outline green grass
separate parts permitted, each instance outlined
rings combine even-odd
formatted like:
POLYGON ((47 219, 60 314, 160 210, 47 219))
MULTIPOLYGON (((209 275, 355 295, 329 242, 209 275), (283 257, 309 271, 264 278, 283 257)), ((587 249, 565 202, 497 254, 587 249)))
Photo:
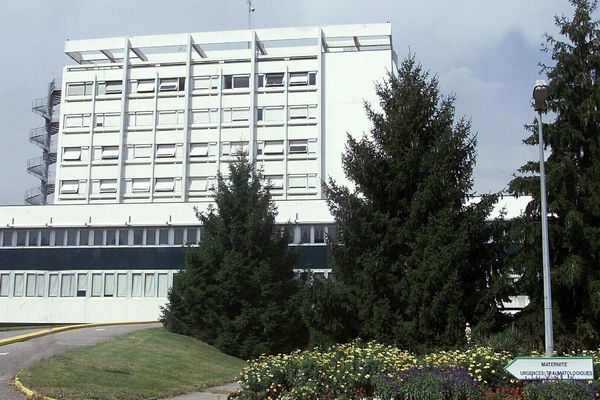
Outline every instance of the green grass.
POLYGON ((235 380, 246 363, 239 359, 222 353, 215 348, 195 339, 171 333, 162 328, 155 328, 137 331, 97 345, 72 350, 46 360, 39 361, 19 374, 19 378, 24 385, 44 395, 59 399, 130 400, 160 398, 192 391, 235 380))

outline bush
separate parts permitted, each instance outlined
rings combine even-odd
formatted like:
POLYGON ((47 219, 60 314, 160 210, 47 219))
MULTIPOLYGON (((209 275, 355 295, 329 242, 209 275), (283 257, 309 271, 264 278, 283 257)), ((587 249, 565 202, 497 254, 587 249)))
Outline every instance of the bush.
POLYGON ((577 381, 540 381, 525 386, 523 392, 527 400, 568 400, 572 399, 583 400, 593 400, 597 392, 595 385, 577 381))

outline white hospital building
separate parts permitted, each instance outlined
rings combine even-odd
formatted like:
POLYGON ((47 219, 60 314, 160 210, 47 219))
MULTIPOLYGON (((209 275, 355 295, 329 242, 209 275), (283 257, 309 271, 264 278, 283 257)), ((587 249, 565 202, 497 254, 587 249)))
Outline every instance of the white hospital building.
MULTIPOLYGON (((0 206, 0 323, 37 322, 96 322, 157 320, 175 272, 183 265, 186 245, 199 245, 203 233, 192 207, 206 209, 211 201, 211 188, 219 171, 226 176, 229 162, 240 147, 257 163, 273 187, 272 194, 279 211, 278 223, 291 223, 293 244, 301 247, 297 267, 309 267, 327 275, 326 237, 336 232, 319 183, 329 177, 346 183, 340 160, 348 133, 358 138, 371 127, 364 110, 364 101, 378 104, 374 86, 397 68, 390 23, 192 33, 66 41, 65 52, 72 62, 64 67, 61 82, 51 84, 46 98, 35 101, 32 109, 40 115, 44 126, 31 130, 30 141, 41 148, 42 156, 28 162, 28 171, 40 179, 42 185, 27 192, 25 206, 0 206)), ((512 206, 517 214, 526 201, 512 206)))

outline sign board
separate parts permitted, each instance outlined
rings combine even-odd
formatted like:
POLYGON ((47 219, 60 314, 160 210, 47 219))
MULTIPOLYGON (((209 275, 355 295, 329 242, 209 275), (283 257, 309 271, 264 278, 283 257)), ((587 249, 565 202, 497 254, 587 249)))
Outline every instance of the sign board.
POLYGON ((522 380, 536 380, 555 379, 578 380, 594 380, 593 359, 589 357, 517 357, 508 364, 504 369, 516 378, 522 380))

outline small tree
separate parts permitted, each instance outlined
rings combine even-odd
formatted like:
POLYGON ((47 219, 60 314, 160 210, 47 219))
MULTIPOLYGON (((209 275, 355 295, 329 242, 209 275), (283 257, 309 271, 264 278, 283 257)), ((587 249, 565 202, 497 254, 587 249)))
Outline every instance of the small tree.
MULTIPOLYGON (((548 108, 555 116, 554 121, 544 125, 544 145, 551 150, 546 162, 552 287, 552 296, 554 307, 554 322, 558 346, 597 346, 600 341, 600 102, 600 23, 591 19, 596 7, 596 1, 570 0, 576 11, 570 20, 563 16, 555 18, 562 40, 547 36, 548 46, 542 50, 551 52, 555 65, 542 67, 549 80, 548 108)), ((539 162, 531 161, 523 166, 509 185, 512 194, 533 196, 524 217, 516 223, 513 233, 516 242, 522 243, 513 263, 523 275, 520 284, 523 291, 529 295, 531 302, 518 319, 519 325, 540 339, 543 333, 543 313, 540 208, 539 162)), ((531 134, 524 142, 529 145, 539 145, 536 123, 529 127, 531 134)))
POLYGON ((307 319, 328 340, 339 340, 342 325, 348 338, 355 335, 413 347, 457 344, 463 342, 466 321, 476 325, 478 329, 490 329, 499 317, 497 307, 505 281, 498 262, 498 244, 490 241, 495 226, 487 221, 495 201, 495 196, 484 196, 478 204, 469 204, 475 158, 475 138, 466 119, 454 120, 454 98, 440 96, 437 79, 429 76, 411 57, 402 63, 398 73, 376 88, 382 111, 367 105, 367 114, 373 125, 370 135, 356 140, 349 136, 346 152, 343 156, 344 171, 356 189, 341 186, 331 180, 324 187, 330 209, 336 220, 340 240, 331 247, 336 289, 327 289, 331 294, 353 304, 345 309, 345 317, 326 322, 326 309, 338 307, 325 296, 314 295, 315 306, 304 308, 307 319), (347 318, 348 312, 354 312, 352 321, 347 318), (319 297, 326 297, 325 301, 318 302, 319 297))
POLYGON ((261 354, 287 351, 303 343, 305 331, 292 300, 296 290, 293 268, 295 255, 289 250, 287 236, 281 228, 275 225, 276 209, 271 199, 269 188, 261 185, 262 176, 243 154, 239 152, 237 160, 230 164, 228 181, 219 174, 214 197, 216 208, 211 207, 205 212, 196 211, 204 229, 200 249, 188 249, 185 269, 176 275, 174 285, 169 294, 169 303, 163 310, 162 320, 167 328, 176 332, 196 337, 230 354, 245 358, 255 357, 261 354))

